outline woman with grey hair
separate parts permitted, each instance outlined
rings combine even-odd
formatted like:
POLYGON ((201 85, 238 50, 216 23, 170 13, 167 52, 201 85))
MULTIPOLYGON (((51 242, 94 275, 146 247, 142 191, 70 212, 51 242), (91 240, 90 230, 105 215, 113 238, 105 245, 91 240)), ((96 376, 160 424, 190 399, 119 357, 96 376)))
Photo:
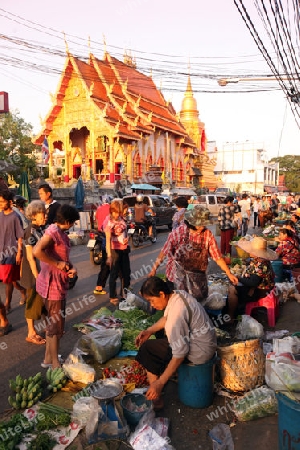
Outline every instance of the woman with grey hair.
POLYGON ((45 340, 35 331, 34 321, 41 319, 43 312, 43 299, 36 291, 36 279, 40 270, 40 266, 39 261, 33 256, 33 248, 43 235, 43 227, 46 221, 46 209, 44 203, 38 199, 30 203, 26 209, 26 216, 30 221, 30 222, 24 233, 23 245, 25 248, 23 252, 23 257, 21 271, 21 283, 26 289, 26 298, 25 317, 27 322, 28 330, 26 341, 33 344, 40 345, 45 344, 45 340))

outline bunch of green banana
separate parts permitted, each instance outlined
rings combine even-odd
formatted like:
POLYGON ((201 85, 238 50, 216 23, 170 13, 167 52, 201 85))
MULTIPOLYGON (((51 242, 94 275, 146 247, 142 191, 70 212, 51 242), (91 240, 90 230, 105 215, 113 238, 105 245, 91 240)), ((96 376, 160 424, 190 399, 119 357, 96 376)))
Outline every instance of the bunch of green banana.
POLYGON ((17 375, 15 380, 13 379, 9 380, 9 385, 12 390, 17 395, 8 397, 9 404, 16 409, 24 409, 32 407, 42 396, 42 375, 39 371, 35 376, 31 376, 27 379, 22 379, 21 375, 17 375))
POLYGON ((54 368, 56 369, 49 368, 46 373, 46 378, 49 384, 48 384, 47 388, 51 391, 56 392, 62 388, 66 383, 67 382, 67 378, 63 369, 61 368, 54 368))

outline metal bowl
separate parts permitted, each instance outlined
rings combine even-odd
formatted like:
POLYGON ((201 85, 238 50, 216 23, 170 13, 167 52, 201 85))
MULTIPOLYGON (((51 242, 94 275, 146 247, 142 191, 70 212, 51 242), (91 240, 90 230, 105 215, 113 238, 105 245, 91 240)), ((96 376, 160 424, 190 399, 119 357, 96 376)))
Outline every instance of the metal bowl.
POLYGON ((100 401, 106 401, 111 400, 118 396, 122 393, 123 389, 123 386, 118 382, 112 380, 106 379, 104 380, 99 380, 95 383, 90 386, 89 389, 90 395, 100 401))

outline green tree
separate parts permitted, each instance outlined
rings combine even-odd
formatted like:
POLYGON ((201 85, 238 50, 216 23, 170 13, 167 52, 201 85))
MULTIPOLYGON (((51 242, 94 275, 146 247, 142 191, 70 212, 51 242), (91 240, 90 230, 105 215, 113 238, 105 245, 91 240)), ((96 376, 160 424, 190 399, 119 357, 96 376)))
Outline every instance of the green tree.
POLYGON ((36 163, 35 151, 39 149, 31 142, 32 125, 28 123, 18 115, 20 113, 16 112, 17 113, 7 113, 0 116, 0 176, 7 179, 7 173, 13 176, 17 183, 21 174, 25 169, 30 175, 30 177, 37 177, 38 173, 36 163))
POLYGON ((300 156, 290 155, 285 155, 287 156, 273 158, 270 162, 279 162, 279 174, 284 175, 285 185, 290 192, 300 192, 300 179, 299 175, 300 167, 300 156))

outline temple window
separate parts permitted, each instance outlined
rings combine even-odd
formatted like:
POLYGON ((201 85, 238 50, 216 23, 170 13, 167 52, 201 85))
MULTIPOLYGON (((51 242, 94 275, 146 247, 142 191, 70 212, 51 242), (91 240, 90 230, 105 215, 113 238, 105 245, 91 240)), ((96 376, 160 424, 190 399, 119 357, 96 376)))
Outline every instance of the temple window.
POLYGON ((153 164, 153 162, 152 155, 149 155, 146 162, 146 172, 148 172, 153 164))
POLYGON ((161 156, 158 160, 158 164, 157 164, 160 168, 160 169, 163 173, 165 170, 165 163, 163 158, 161 156))

